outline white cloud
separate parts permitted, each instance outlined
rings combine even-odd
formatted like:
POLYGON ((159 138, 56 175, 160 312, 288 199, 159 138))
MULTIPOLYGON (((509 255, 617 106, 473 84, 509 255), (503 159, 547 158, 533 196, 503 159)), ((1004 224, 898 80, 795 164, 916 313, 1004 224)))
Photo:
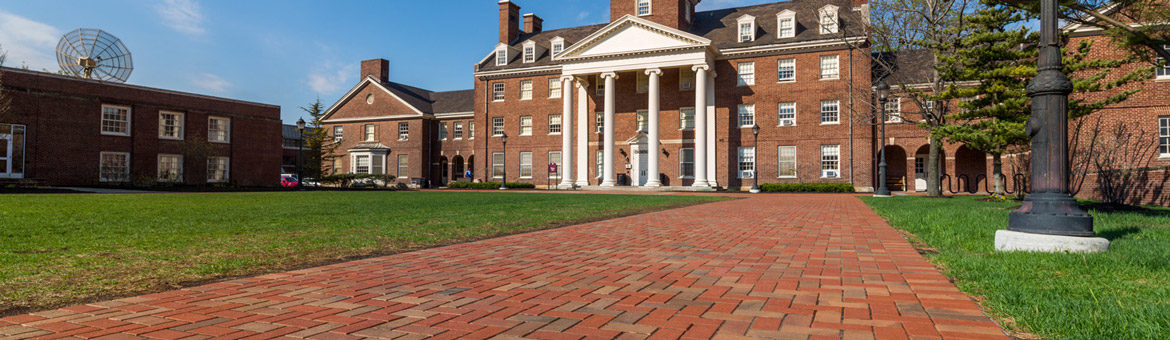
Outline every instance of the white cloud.
POLYGON ((579 22, 583 21, 589 17, 590 13, 590 12, 587 11, 583 11, 579 13, 577 17, 577 21, 579 22))
POLYGON ((308 76, 307 83, 312 90, 319 95, 324 94, 334 94, 348 86, 352 86, 350 79, 358 74, 358 69, 356 65, 337 66, 339 64, 332 62, 327 62, 321 67, 310 72, 308 76))
POLYGON ((161 17, 163 24, 179 32, 190 35, 201 35, 205 33, 204 22, 204 17, 201 11, 199 4, 192 0, 165 0, 156 7, 156 11, 161 17))
POLYGON ((192 83, 196 86, 202 89, 218 93, 222 93, 233 84, 216 75, 208 73, 202 73, 192 79, 192 83))
POLYGON ((25 66, 35 70, 47 69, 53 71, 59 69, 56 61, 55 52, 56 45, 61 35, 60 31, 55 27, 6 12, 0 10, 0 47, 7 52, 8 56, 5 66, 20 67, 25 66))

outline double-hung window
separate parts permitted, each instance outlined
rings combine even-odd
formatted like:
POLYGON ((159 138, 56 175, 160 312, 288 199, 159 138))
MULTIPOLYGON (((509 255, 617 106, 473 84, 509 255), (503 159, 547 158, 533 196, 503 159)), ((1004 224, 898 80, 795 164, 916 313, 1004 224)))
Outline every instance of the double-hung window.
POLYGON ((648 131, 648 110, 636 110, 636 127, 637 131, 644 132, 648 131))
POLYGON ((679 151, 679 174, 681 178, 694 178, 694 148, 681 148, 679 151))
POLYGON ((446 123, 439 123, 439 139, 442 140, 446 140, 448 136, 448 132, 447 125, 446 123))
POLYGON ((782 39, 785 38, 791 38, 795 36, 795 12, 790 10, 786 10, 778 13, 777 18, 778 26, 777 37, 782 39))
POLYGON ((604 150, 600 149, 595 151, 596 178, 602 178, 604 169, 604 150))
MULTIPOLYGON (((1157 58, 1156 66, 1156 79, 1161 80, 1170 80, 1170 64, 1165 60, 1161 58, 1157 58)), ((1162 45, 1163 50, 1167 50, 1170 51, 1170 45, 1162 45)))
POLYGON ((334 126, 333 129, 334 138, 333 139, 334 142, 337 143, 341 142, 343 139, 343 127, 339 125, 340 126, 334 126))
POLYGON ((409 123, 405 122, 400 122, 398 125, 398 139, 401 140, 408 140, 409 138, 409 123))
POLYGON ((826 55, 820 57, 821 79, 824 80, 839 79, 839 55, 826 55))
POLYGON ((687 130, 694 129, 695 125, 695 109, 692 107, 688 108, 680 108, 680 129, 687 130))
POLYGON ((892 98, 886 102, 884 106, 886 117, 886 123, 898 123, 902 122, 901 106, 900 103, 901 98, 892 98))
POLYGON ((100 152, 100 172, 99 177, 101 182, 116 183, 128 182, 130 178, 129 171, 129 166, 130 154, 125 152, 100 152))
POLYGON ((840 145, 821 145, 821 162, 822 178, 840 178, 840 145))
POLYGON ((520 100, 531 100, 533 97, 533 82, 530 80, 525 80, 520 82, 521 96, 520 100))
POLYGON ((531 136, 533 128, 532 123, 533 125, 533 116, 522 116, 519 118, 520 122, 520 136, 531 136))
POLYGON ((754 85, 755 81, 754 72, 754 62, 742 62, 737 64, 737 71, 738 75, 737 80, 737 86, 745 86, 754 85))
POLYGON ((777 68, 778 82, 794 82, 796 79, 796 74, 795 59, 780 59, 777 63, 777 68))
POLYGON ((496 152, 492 154, 492 174, 491 174, 493 178, 503 178, 504 166, 504 153, 500 152, 496 152))
POLYGON ((183 155, 165 154, 160 154, 158 157, 158 180, 162 182, 181 182, 183 178, 182 172, 183 164, 183 155))
POLYGON ((529 179, 533 177, 533 163, 532 152, 519 152, 519 166, 520 178, 529 179))
POLYGON ((493 99, 494 102, 501 102, 505 100, 505 88, 506 90, 505 84, 501 82, 492 83, 493 99))
POLYGON ((101 135, 130 136, 131 112, 131 108, 126 106, 102 105, 101 126, 101 135))
POLYGON ((821 100, 821 124, 839 124, 839 100, 821 100))
POLYGON ((742 104, 738 106, 738 121, 740 127, 752 127, 755 123, 755 108, 754 104, 742 104))
POLYGON ((550 135, 557 134, 562 134, 562 114, 551 114, 548 118, 548 132, 550 135))
POLYGON ((410 178, 409 155, 405 154, 399 154, 397 161, 397 178, 410 178))
POLYGON ((365 140, 363 141, 374 141, 376 138, 376 128, 374 124, 366 124, 363 128, 365 140))
POLYGON ((637 12, 636 12, 638 16, 645 16, 651 14, 651 0, 636 0, 636 8, 637 12))
POLYGON ((208 157, 208 183, 221 183, 229 181, 230 171, 230 159, 227 157, 208 157))
POLYGON ((229 118, 219 117, 209 117, 208 132, 208 140, 212 142, 223 143, 230 143, 231 122, 229 118))
POLYGON ((531 63, 535 61, 535 44, 526 44, 523 48, 523 63, 531 63))
POLYGON ((549 174, 550 178, 555 179, 561 179, 561 174, 564 170, 561 168, 562 162, 562 155, 561 151, 548 151, 548 164, 558 164, 557 171, 549 174))
POLYGON ((595 132, 598 133, 603 133, 604 131, 604 113, 602 112, 596 112, 595 115, 595 132))
POLYGON ((1158 118, 1159 122, 1159 156, 1162 158, 1170 158, 1170 116, 1162 116, 1158 118))
POLYGON ((562 52, 564 48, 564 43, 563 39, 558 37, 554 39, 551 43, 551 56, 555 56, 562 52))
POLYGON ((563 94, 562 87, 562 83, 560 79, 555 77, 553 78, 548 78, 549 98, 561 98, 563 94))
POLYGON ((778 126, 794 126, 796 123, 796 102, 783 102, 778 104, 778 126))
POLYGON ((371 160, 371 155, 356 155, 352 158, 354 158, 355 165, 354 174, 370 174, 371 160))
POLYGON ((497 50, 495 56, 496 60, 496 65, 499 66, 503 66, 507 64, 507 52, 506 48, 501 48, 497 50))
POLYGON ((832 5, 827 5, 818 10, 819 20, 819 34, 832 34, 838 32, 838 11, 839 7, 832 5))
POLYGON ((754 178, 755 174, 755 147, 740 147, 738 150, 738 178, 754 178))
POLYGON ((505 132, 505 123, 503 117, 492 117, 492 136, 503 136, 505 132))
POLYGON ((473 121, 468 123, 468 129, 469 139, 474 139, 476 134, 475 133, 475 122, 473 121))
POLYGON ((778 167, 779 173, 778 178, 797 178, 796 151, 796 146, 778 146, 778 156, 779 162, 778 167))
POLYGON ((679 90, 695 90, 696 72, 689 68, 682 68, 679 73, 679 90))
POLYGON ((159 139, 182 140, 184 137, 183 124, 184 114, 178 112, 160 111, 159 118, 159 139))
POLYGON ((453 139, 458 140, 464 139, 463 138, 463 123, 461 122, 454 122, 453 125, 453 139))
POLYGON ((749 42, 754 40, 754 34, 755 36, 754 27, 754 23, 742 22, 739 25, 739 42, 749 42))

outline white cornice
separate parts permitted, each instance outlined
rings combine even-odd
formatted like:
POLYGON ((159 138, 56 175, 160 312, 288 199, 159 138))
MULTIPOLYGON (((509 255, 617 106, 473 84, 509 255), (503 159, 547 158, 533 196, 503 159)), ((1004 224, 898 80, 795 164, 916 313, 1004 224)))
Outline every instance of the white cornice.
POLYGON ((503 76, 510 76, 525 75, 549 73, 557 73, 559 74, 562 67, 561 65, 553 65, 549 66, 540 66, 524 68, 477 72, 473 74, 476 77, 480 77, 497 78, 503 76))
POLYGON ((778 52, 793 50, 827 47, 865 42, 869 38, 862 36, 857 36, 844 39, 826 39, 802 42, 766 45, 741 48, 723 49, 719 50, 720 56, 716 59, 727 59, 741 55, 761 53, 778 52))
POLYGON ((469 118, 474 116, 474 112, 456 112, 454 113, 440 113, 434 114, 434 118, 439 119, 462 118, 469 118))
MULTIPOLYGON (((581 59, 594 59, 598 57, 610 57, 623 55, 627 53, 618 53, 602 56, 579 57, 577 54, 593 46, 627 26, 636 26, 676 39, 686 42, 695 46, 711 46, 711 41, 709 39, 627 14, 621 18, 580 40, 553 58, 554 61, 569 61, 581 59)), ((629 53, 648 52, 646 51, 630 51, 629 53)))
POLYGON ((348 118, 326 119, 321 120, 324 123, 341 123, 362 122, 371 121, 394 120, 406 119, 421 118, 433 117, 432 115, 424 114, 412 114, 410 115, 398 115, 378 116, 358 117, 348 118))

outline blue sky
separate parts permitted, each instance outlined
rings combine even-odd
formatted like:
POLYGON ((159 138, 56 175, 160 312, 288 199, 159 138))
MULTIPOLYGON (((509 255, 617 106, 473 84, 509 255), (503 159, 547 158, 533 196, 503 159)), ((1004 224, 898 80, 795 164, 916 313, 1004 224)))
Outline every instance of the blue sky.
MULTIPOLYGON (((8 52, 7 66, 57 71, 54 49, 62 33, 81 27, 103 29, 119 37, 132 52, 135 69, 128 83, 279 105, 286 124, 304 115, 298 108, 319 98, 328 107, 358 81, 359 63, 362 59, 385 58, 391 61, 391 80, 437 91, 471 89, 473 65, 488 54, 497 40, 498 0, 443 0, 421 1, 393 0, 319 0, 207 0, 0 0, 0 47, 8 52)), ((535 13, 545 19, 544 28, 551 29, 609 22, 608 0, 514 0, 522 6, 522 13, 535 13)), ((699 10, 741 6, 769 2, 765 0, 704 0, 699 10)))

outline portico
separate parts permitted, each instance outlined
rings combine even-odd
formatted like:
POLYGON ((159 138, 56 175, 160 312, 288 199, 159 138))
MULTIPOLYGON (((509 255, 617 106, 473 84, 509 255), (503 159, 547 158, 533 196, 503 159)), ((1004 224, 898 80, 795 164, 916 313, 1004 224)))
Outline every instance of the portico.
MULTIPOLYGON (((602 118, 600 187, 607 188, 617 186, 615 154, 619 153, 615 141, 619 137, 629 145, 631 185, 649 188, 661 187, 660 169, 664 152, 660 135, 662 85, 661 80, 664 70, 675 69, 684 72, 694 72, 694 138, 676 141, 685 146, 693 145, 693 183, 689 186, 699 189, 709 189, 717 184, 712 179, 715 172, 714 107, 714 55, 710 40, 650 21, 627 15, 592 34, 553 58, 562 64, 563 114, 566 132, 572 129, 567 123, 577 116, 577 137, 575 143, 571 132, 562 133, 562 149, 567 155, 576 152, 576 168, 569 170, 572 166, 565 156, 566 175, 560 184, 563 188, 588 186, 588 116, 588 80, 596 77, 603 85, 602 98, 598 100, 602 118), (645 127, 632 136, 615 136, 615 116, 619 97, 616 84, 620 74, 627 74, 646 75, 646 110, 645 127), (576 110, 574 111, 571 89, 576 89, 576 110), (577 175, 574 183, 568 171, 575 171, 577 175)), ((623 93, 621 98, 634 95, 623 93)))

